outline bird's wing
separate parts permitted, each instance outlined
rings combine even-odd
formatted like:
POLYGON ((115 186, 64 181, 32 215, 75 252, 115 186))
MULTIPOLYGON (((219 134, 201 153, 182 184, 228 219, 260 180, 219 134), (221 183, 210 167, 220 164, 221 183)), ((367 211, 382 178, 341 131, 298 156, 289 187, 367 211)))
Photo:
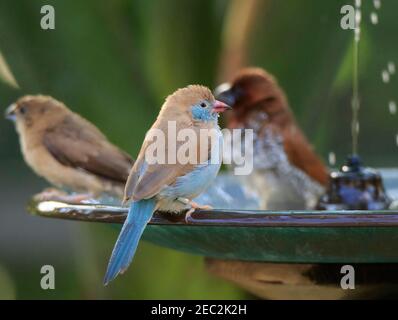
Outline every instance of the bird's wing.
POLYGON ((65 166, 81 169, 106 179, 122 183, 126 182, 130 170, 133 164, 131 157, 110 143, 102 133, 93 125, 78 115, 72 114, 66 117, 62 122, 55 127, 47 130, 43 136, 43 142, 45 146, 55 159, 65 166))
POLYGON ((312 178, 324 186, 328 184, 328 173, 327 168, 316 154, 306 137, 296 123, 294 116, 290 110, 289 106, 283 91, 273 83, 269 88, 270 92, 275 91, 269 96, 274 97, 267 101, 263 101, 266 112, 270 119, 269 121, 263 122, 264 128, 269 127, 275 132, 281 134, 284 140, 284 148, 290 162, 295 166, 303 171, 312 178))
MULTIPOLYGON (((145 164, 146 170, 141 174, 128 180, 126 187, 125 201, 131 198, 136 201, 138 200, 151 198, 160 192, 163 187, 173 184, 179 176, 183 176, 194 169, 194 165, 190 164, 183 165, 179 164, 169 165, 171 164, 159 164, 149 165, 145 164)), ((133 173, 134 176, 137 174, 133 173)))
MULTIPOLYGON (((169 163, 161 164, 157 163, 153 164, 149 164, 145 159, 145 153, 150 142, 145 141, 138 156, 136 162, 131 171, 126 185, 124 201, 126 202, 130 199, 137 201, 143 199, 148 199, 159 193, 164 186, 172 185, 178 177, 183 176, 193 170, 197 164, 202 163, 209 159, 210 149, 210 143, 208 144, 208 148, 201 148, 199 143, 197 143, 197 163, 180 164, 177 160, 175 164, 167 164, 169 163)), ((186 142, 176 142, 176 150, 177 150, 186 142)), ((167 156, 168 152, 167 145, 166 143, 165 153, 167 156)))
POLYGON ((322 161, 315 152, 310 144, 300 129, 298 129, 296 123, 295 125, 290 126, 288 130, 284 131, 287 133, 284 136, 284 143, 285 151, 288 157, 290 162, 298 168, 302 170, 312 178, 318 182, 322 185, 326 186, 329 180, 327 168, 322 161))

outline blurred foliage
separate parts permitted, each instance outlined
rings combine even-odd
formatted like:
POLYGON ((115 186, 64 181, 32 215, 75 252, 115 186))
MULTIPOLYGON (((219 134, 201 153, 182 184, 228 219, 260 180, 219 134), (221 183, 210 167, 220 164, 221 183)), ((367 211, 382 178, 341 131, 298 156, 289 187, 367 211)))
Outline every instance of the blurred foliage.
POLYGON ((18 88, 18 85, 12 73, 1 52, 0 53, 0 80, 9 85, 15 88, 18 88))
POLYGON ((8 300, 15 299, 16 295, 15 288, 13 282, 10 278, 8 273, 5 270, 5 269, 0 266, 0 300, 8 300))
MULTIPOLYGON (((219 58, 222 51, 225 18, 232 2, 227 0, 155 0, 72 1, 56 0, 0 0, 0 51, 21 89, 0 81, 0 105, 4 108, 21 95, 42 93, 52 95, 96 124, 111 140, 133 155, 137 154, 145 133, 152 123, 165 96, 177 88, 192 83, 199 83, 212 87, 217 85, 219 58), (56 30, 43 31, 40 27, 40 7, 45 4, 54 5, 56 14, 56 30)), ((351 149, 350 127, 351 110, 352 32, 340 29, 340 7, 349 0, 322 1, 310 0, 264 0, 265 4, 257 10, 246 47, 247 64, 264 67, 275 75, 287 93, 294 113, 318 152, 326 159, 328 151, 334 151, 340 164, 351 149)), ((107 289, 100 283, 118 231, 104 226, 84 225, 76 235, 76 256, 71 258, 71 264, 56 267, 62 275, 55 293, 44 292, 32 285, 33 274, 37 275, 37 270, 24 265, 15 266, 11 274, 18 298, 238 298, 245 297, 238 289, 204 273, 202 259, 143 243, 130 270, 107 289)), ((397 149, 394 136, 398 133, 397 117, 388 113, 388 100, 398 99, 396 88, 397 78, 387 85, 381 82, 381 71, 390 60, 398 62, 398 45, 396 39, 398 2, 384 2, 379 12, 379 25, 371 25, 368 18, 372 5, 370 1, 365 3, 360 59, 361 128, 359 150, 368 165, 397 166, 397 149)), ((0 128, 0 161, 8 164, 21 162, 19 147, 14 130, 10 124, 3 122, 0 128)))

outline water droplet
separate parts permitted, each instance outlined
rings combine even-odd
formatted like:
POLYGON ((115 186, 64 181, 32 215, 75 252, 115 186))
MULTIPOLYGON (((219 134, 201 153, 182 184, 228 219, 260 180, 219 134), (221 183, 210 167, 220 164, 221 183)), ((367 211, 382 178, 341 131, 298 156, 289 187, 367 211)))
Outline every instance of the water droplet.
POLYGON ((374 7, 377 9, 380 9, 381 5, 381 0, 373 0, 374 7))
POLYGON ((396 67, 394 62, 389 62, 388 65, 388 70, 391 75, 395 74, 396 70, 396 67))
POLYGON ((388 83, 390 80, 390 75, 388 71, 387 70, 383 70, 382 73, 382 80, 384 83, 388 83))
POLYGON ((395 101, 390 101, 389 104, 389 110, 390 114, 394 115, 395 113, 396 115, 397 109, 397 105, 395 101))
POLYGON ((354 111, 356 111, 360 109, 360 103, 359 99, 353 99, 352 102, 352 104, 351 104, 354 111))
MULTIPOLYGON (((358 7, 355 11, 355 25, 354 34, 355 34, 354 38, 356 42, 358 42, 360 41, 361 27, 361 21, 362 17, 361 15, 361 11, 358 7)), ((359 5, 360 7, 360 4, 359 5)))
POLYGON ((353 134, 354 134, 358 135, 360 130, 360 125, 358 121, 354 122, 352 122, 351 126, 353 134))
POLYGON ((360 130, 360 125, 358 121, 355 125, 355 130, 357 134, 358 134, 360 130))
POLYGON ((378 17, 377 13, 373 12, 370 14, 370 19, 372 24, 374 25, 378 24, 378 17))
POLYGON ((355 22, 358 29, 360 26, 360 25, 362 18, 361 10, 357 9, 355 13, 355 22))
POLYGON ((334 152, 329 152, 328 157, 328 161, 331 166, 334 166, 336 163, 336 156, 334 152))
POLYGON ((357 28, 354 30, 355 36, 354 38, 356 42, 359 42, 360 40, 360 28, 357 28))

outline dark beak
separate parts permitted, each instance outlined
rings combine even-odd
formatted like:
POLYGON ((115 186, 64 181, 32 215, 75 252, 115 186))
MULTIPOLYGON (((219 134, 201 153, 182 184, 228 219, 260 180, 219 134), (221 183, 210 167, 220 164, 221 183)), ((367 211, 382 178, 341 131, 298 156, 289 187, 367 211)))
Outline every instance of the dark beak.
POLYGON ((12 104, 6 109, 5 114, 5 118, 7 119, 15 122, 16 120, 16 112, 15 114, 16 108, 16 104, 12 104))
POLYGON ((227 110, 231 110, 232 108, 228 105, 223 102, 216 100, 215 101, 213 105, 212 111, 218 113, 219 113, 223 112, 227 110))
POLYGON ((239 96, 235 89, 228 83, 224 83, 220 85, 214 90, 214 92, 215 98, 220 101, 223 102, 232 107, 235 105, 239 96))

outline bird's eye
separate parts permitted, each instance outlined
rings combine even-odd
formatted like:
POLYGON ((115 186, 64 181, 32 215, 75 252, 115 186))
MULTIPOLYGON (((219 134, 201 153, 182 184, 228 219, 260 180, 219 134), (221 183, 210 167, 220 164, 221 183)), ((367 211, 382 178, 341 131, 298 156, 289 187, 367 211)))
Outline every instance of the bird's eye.
POLYGON ((26 108, 23 106, 19 108, 19 112, 22 114, 25 114, 26 112, 26 108))
POLYGON ((203 102, 199 105, 203 108, 205 108, 207 106, 206 103, 203 102))

